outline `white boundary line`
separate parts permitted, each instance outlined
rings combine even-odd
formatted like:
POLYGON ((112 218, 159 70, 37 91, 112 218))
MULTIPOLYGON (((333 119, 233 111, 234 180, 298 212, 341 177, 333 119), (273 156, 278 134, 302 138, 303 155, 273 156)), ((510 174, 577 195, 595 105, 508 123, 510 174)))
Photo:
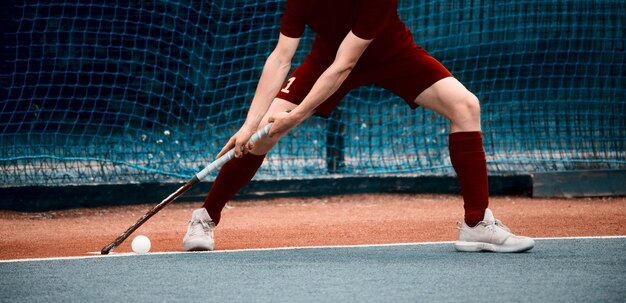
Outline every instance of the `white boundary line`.
MULTIPOLYGON (((411 246, 432 245, 447 244, 451 244, 455 241, 441 241, 439 242, 424 242, 402 243, 376 244, 341 245, 315 246, 277 247, 279 248, 263 248, 239 249, 197 252, 157 252, 144 254, 128 253, 117 253, 113 252, 108 255, 100 255, 100 252, 88 252, 89 255, 85 256, 56 257, 46 258, 30 258, 22 259, 0 260, 0 263, 10 263, 59 260, 76 260, 97 258, 128 257, 152 255, 166 255, 189 254, 205 254, 228 253, 246 252, 269 251, 297 250, 312 249, 357 248, 380 247, 411 246)), ((621 239, 626 238, 626 235, 621 235, 617 236, 584 236, 576 237, 532 238, 536 240, 564 240, 587 239, 621 239)))

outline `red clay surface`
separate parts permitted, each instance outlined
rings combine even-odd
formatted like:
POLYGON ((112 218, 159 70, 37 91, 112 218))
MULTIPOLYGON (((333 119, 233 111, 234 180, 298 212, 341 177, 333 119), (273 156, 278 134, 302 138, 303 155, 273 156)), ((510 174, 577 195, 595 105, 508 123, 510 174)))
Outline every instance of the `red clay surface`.
MULTIPOLYGON (((217 250, 303 246, 396 243, 408 242, 453 241, 457 237, 456 222, 463 218, 462 197, 447 195, 427 195, 369 194, 311 198, 282 198, 278 199, 234 202, 223 213, 222 220, 215 233, 217 250)), ((29 213, 0 211, 0 260, 39 257, 84 256, 89 252, 98 251, 131 225, 155 204, 29 213)), ((626 235, 626 197, 573 199, 533 199, 526 197, 492 197, 490 207, 496 216, 516 233, 533 237, 558 237, 626 235)), ((193 210, 202 203, 173 203, 152 218, 116 249, 115 252, 130 252, 130 242, 135 235, 144 234, 152 240, 151 252, 180 251, 187 223, 193 210)))

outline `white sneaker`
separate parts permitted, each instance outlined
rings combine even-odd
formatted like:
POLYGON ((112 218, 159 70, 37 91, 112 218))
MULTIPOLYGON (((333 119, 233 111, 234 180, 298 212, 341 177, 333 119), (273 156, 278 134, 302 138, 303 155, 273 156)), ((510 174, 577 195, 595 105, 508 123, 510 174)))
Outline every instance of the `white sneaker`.
POLYGON ((470 252, 484 251, 497 252, 522 252, 527 251, 533 248, 535 243, 533 239, 526 237, 513 235, 508 228, 503 224, 499 220, 495 219, 490 209, 486 209, 483 220, 474 227, 470 227, 464 222, 457 223, 459 230, 459 240, 455 242, 454 246, 457 251, 470 252))
POLYGON ((183 251, 212 251, 214 248, 214 231, 215 225, 205 208, 201 208, 194 211, 188 225, 188 229, 186 234, 183 239, 183 251))

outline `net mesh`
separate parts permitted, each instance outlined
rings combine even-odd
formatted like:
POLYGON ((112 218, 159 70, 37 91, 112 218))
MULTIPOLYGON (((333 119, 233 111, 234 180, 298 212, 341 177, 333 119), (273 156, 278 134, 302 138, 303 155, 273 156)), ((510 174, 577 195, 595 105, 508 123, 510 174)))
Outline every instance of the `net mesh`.
MULTIPOLYGON (((1 76, 2 96, 0 108, 0 183, 4 186, 173 182, 193 175, 208 163, 243 122, 265 59, 277 41, 284 0, 157 1, 27 1, 5 3, 3 58, 1 76)), ((626 81, 625 23, 626 9, 623 1, 576 0, 572 1, 500 1, 464 0, 410 1, 400 1, 400 16, 413 32, 415 40, 437 58, 481 100, 483 133, 490 174, 499 174, 586 169, 626 168, 626 81)), ((424 109, 410 110, 399 98, 377 87, 365 87, 349 93, 331 119, 312 118, 284 138, 272 151, 256 177, 262 179, 314 178, 332 175, 453 175, 447 147, 448 121, 424 109)), ((313 34, 307 30, 294 64, 301 62, 310 46, 313 34)))

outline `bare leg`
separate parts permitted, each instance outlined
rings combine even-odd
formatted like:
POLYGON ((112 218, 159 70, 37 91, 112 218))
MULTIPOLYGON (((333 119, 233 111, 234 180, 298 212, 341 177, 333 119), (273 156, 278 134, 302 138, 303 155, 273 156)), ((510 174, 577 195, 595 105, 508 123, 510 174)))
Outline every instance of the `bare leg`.
MULTIPOLYGON (((296 105, 285 100, 279 98, 275 98, 267 112, 263 118, 261 123, 259 126, 259 130, 269 123, 268 122, 269 117, 277 113, 289 111, 294 109, 298 105, 296 105)), ((266 136, 255 143, 254 147, 251 152, 252 154, 259 155, 263 155, 268 153, 278 141, 279 141, 280 137, 275 137, 271 138, 266 136)))
POLYGON ((469 226, 473 226, 483 219, 486 210, 488 206, 488 184, 485 153, 483 149, 480 122, 480 107, 478 99, 470 92, 455 78, 449 77, 438 81, 418 96, 415 101, 419 105, 432 110, 449 119, 451 124, 450 129, 449 144, 450 158, 459 180, 464 201, 465 221, 469 226))
POLYGON ((480 106, 477 97, 469 91, 455 78, 449 77, 441 80, 437 82, 423 92, 416 98, 415 103, 423 107, 434 111, 449 119, 451 123, 450 132, 452 133, 459 132, 480 131, 480 106))

